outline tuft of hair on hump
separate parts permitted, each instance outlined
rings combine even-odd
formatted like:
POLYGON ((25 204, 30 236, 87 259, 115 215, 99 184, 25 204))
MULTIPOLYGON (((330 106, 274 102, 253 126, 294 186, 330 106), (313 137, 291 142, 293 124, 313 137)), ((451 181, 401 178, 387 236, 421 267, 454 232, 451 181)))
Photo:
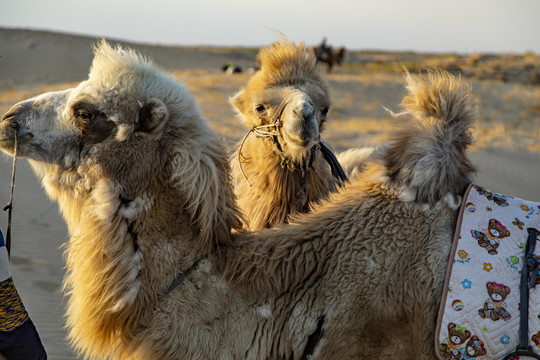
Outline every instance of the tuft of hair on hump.
POLYGON ((460 77, 456 77, 442 70, 431 70, 422 75, 415 75, 405 72, 407 93, 401 104, 405 110, 396 116, 406 118, 394 134, 387 149, 385 160, 390 180, 402 189, 405 197, 418 202, 433 205, 443 199, 457 202, 472 179, 475 170, 466 152, 472 141, 471 129, 477 117, 477 101, 472 95, 470 86, 462 84, 460 77))
POLYGON ((282 37, 280 40, 260 50, 258 57, 261 66, 261 70, 266 74, 266 80, 270 85, 277 84, 294 84, 296 80, 305 81, 306 77, 319 81, 323 81, 318 67, 316 58, 312 50, 306 47, 302 41, 297 44, 282 37))

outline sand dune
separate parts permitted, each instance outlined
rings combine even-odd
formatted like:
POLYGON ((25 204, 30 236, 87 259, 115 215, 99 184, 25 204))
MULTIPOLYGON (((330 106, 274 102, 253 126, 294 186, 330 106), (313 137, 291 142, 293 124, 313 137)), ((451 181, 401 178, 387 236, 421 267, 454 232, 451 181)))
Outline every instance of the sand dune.
MULTIPOLYGON (((480 117, 476 125, 476 143, 471 156, 479 170, 477 182, 491 190, 540 202, 540 87, 535 81, 535 72, 540 71, 540 57, 530 54, 473 54, 469 55, 368 52, 351 52, 345 64, 326 76, 330 84, 333 103, 324 137, 339 151, 355 146, 371 146, 385 141, 395 122, 382 107, 398 110, 404 84, 401 69, 402 64, 413 70, 434 66, 461 73, 479 99, 480 117)), ((64 303, 60 292, 64 272, 61 246, 67 239, 66 227, 58 214, 57 206, 49 201, 25 160, 19 160, 14 205, 12 270, 16 284, 42 338, 50 359, 75 359, 65 340, 63 321, 64 303)), ((16 102, 46 91, 67 88, 86 78, 92 57, 91 45, 98 39, 62 34, 20 30, 0 29, 0 113, 4 113, 16 102)), ((230 61, 246 70, 255 65, 256 48, 209 48, 152 46, 141 44, 127 44, 142 52, 187 85, 195 95, 203 111, 218 132, 231 144, 241 138, 246 130, 238 121, 227 100, 247 82, 249 71, 227 76, 220 68, 230 61)), ((3 155, 0 159, 0 203, 9 201, 11 160, 3 155)), ((6 215, 0 219, 0 229, 5 230, 6 215)))

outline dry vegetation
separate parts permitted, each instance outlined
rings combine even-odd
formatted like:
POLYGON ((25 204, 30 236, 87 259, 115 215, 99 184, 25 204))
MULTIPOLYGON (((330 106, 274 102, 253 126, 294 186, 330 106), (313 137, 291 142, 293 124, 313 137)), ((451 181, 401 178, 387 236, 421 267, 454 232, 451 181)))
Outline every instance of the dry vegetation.
MULTIPOLYGON (((494 146, 516 151, 526 150, 540 153, 540 56, 532 54, 514 55, 496 54, 476 54, 470 55, 364 52, 351 52, 343 66, 336 68, 333 73, 325 75, 330 85, 333 104, 328 125, 323 135, 339 151, 355 146, 369 146, 385 141, 396 120, 391 117, 384 107, 398 112, 404 84, 402 73, 404 67, 413 72, 436 67, 445 69, 462 77, 470 84, 479 101, 480 117, 475 127, 476 149, 494 146)), ((228 101, 248 80, 250 71, 229 75, 218 69, 201 68, 173 70, 173 76, 188 86, 199 102, 205 116, 211 120, 214 128, 231 144, 239 140, 245 133, 246 129, 236 117, 228 101)), ((13 103, 42 92, 74 86, 75 82, 54 84, 40 84, 14 89, 0 89, 0 112, 4 113, 13 103)), ((219 56, 223 58, 243 59, 243 65, 255 62, 256 49, 207 48, 207 56, 219 56)))

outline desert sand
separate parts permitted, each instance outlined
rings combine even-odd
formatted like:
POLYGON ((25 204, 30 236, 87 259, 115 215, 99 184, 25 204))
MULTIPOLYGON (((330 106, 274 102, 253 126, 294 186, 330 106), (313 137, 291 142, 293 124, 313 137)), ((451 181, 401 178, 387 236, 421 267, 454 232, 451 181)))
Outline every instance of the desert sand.
MULTIPOLYGON (((374 146, 387 140, 389 132, 397 122, 383 107, 399 112, 399 103, 404 92, 403 67, 413 71, 439 66, 461 76, 469 83, 478 99, 480 116, 474 130, 475 144, 470 153, 478 171, 476 182, 493 191, 540 202, 540 56, 533 54, 427 54, 374 51, 351 51, 342 66, 325 75, 330 85, 333 104, 323 136, 338 152, 353 147, 374 146)), ((26 160, 20 159, 17 163, 13 221, 13 240, 11 264, 13 277, 25 305, 39 332, 50 359, 76 359, 66 340, 63 318, 64 302, 61 290, 63 274, 62 244, 68 239, 66 226, 59 215, 57 206, 48 199, 26 160)), ((92 58, 92 45, 99 39, 64 34, 0 28, 0 113, 4 114, 16 102, 44 92, 72 87, 86 78, 92 58)), ((211 121, 213 127, 231 146, 245 134, 246 129, 238 120, 228 101, 246 82, 254 66, 257 48, 172 47, 131 43, 127 45, 140 51, 187 86, 195 95, 205 116, 211 121), (221 68, 228 62, 240 67, 245 71, 237 74, 226 74, 221 68)), ((3 154, 0 158, 0 202, 2 206, 9 201, 12 160, 3 154)), ((0 216, 0 230, 6 231, 7 213, 0 216)))

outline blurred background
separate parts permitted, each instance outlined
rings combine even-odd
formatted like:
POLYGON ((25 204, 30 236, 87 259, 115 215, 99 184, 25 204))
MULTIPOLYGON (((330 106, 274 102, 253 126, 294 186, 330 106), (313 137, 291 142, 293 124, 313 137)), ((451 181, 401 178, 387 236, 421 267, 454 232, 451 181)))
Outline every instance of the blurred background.
POLYGON ((418 51, 427 52, 540 52, 540 25, 538 18, 540 3, 536 0, 463 0, 445 1, 411 0, 407 1, 391 0, 368 1, 334 0, 330 2, 322 0, 264 0, 255 2, 247 0, 231 0, 227 1, 205 0, 192 1, 164 0, 145 1, 139 0, 94 1, 64 0, 1 0, 0 26, 49 30, 155 44, 174 45, 263 46, 275 40, 275 32, 283 33, 291 40, 317 44, 324 36, 337 45, 344 45, 351 49, 362 50, 418 51))

